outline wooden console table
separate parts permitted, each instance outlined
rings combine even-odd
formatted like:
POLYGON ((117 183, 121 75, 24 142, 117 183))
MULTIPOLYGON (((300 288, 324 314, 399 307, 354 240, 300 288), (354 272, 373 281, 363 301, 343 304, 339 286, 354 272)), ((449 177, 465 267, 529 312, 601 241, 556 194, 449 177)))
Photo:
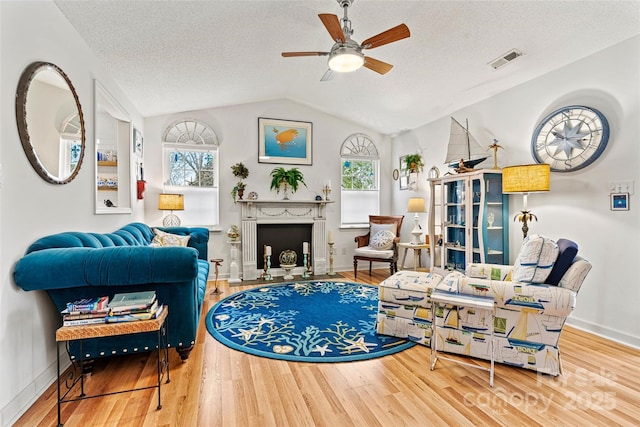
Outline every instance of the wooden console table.
POLYGON ((62 427, 61 416, 61 404, 85 399, 154 388, 158 388, 158 410, 162 408, 161 403, 161 383, 166 371, 167 379, 166 383, 170 383, 169 372, 169 364, 167 334, 167 325, 168 307, 164 305, 164 308, 158 317, 154 319, 116 323, 91 324, 78 326, 63 326, 56 330, 57 362, 57 405, 58 427, 62 427), (82 350, 82 340, 87 339, 150 332, 157 332, 158 340, 158 351, 157 384, 149 386, 92 395, 85 395, 84 388, 84 375, 82 371, 82 363, 84 359, 84 354, 82 350), (58 342, 66 342, 80 340, 80 361, 72 361, 72 369, 67 375, 65 382, 66 390, 61 394, 60 353, 58 342), (80 385, 80 396, 73 398, 67 396, 79 381, 80 385))

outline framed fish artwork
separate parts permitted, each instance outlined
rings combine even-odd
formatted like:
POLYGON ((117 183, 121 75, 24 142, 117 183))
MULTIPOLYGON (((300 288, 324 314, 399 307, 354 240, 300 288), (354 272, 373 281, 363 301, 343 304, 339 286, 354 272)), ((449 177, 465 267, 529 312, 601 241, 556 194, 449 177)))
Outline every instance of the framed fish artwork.
POLYGON ((269 118, 258 118, 259 134, 259 155, 258 159, 259 163, 291 164, 300 165, 312 165, 312 122, 307 122, 275 119, 269 118))

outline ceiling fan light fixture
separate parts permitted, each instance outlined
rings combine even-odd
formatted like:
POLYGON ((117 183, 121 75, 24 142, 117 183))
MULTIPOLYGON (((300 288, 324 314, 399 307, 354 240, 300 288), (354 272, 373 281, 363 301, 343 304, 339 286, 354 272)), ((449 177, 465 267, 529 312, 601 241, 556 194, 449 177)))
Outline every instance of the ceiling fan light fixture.
POLYGON ((343 73, 355 71, 363 66, 364 62, 364 55, 357 50, 347 47, 341 47, 332 51, 329 58, 328 63, 329 68, 334 71, 343 73))

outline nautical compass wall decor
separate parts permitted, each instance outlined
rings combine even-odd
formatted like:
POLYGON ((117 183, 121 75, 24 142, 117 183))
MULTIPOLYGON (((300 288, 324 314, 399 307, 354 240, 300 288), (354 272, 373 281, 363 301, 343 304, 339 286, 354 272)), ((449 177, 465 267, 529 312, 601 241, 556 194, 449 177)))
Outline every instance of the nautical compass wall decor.
POLYGON ((546 116, 538 125, 534 131, 531 142, 531 149, 532 155, 537 163, 546 163, 550 165, 552 172, 569 172, 579 170, 593 163, 604 151, 608 142, 610 133, 608 121, 603 114, 594 108, 584 106, 574 105, 561 108, 546 116))

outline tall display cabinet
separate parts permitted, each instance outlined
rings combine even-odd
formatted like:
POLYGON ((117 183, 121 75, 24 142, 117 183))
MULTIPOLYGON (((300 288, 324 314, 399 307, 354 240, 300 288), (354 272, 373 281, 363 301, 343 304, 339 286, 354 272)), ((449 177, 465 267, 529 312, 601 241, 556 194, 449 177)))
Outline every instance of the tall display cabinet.
POLYGON ((431 201, 429 228, 430 241, 432 246, 431 261, 431 271, 441 274, 455 270, 464 272, 467 264, 472 262, 477 263, 508 264, 509 260, 508 207, 508 195, 502 194, 502 172, 498 170, 480 170, 471 172, 446 176, 429 180, 431 193, 431 201))

